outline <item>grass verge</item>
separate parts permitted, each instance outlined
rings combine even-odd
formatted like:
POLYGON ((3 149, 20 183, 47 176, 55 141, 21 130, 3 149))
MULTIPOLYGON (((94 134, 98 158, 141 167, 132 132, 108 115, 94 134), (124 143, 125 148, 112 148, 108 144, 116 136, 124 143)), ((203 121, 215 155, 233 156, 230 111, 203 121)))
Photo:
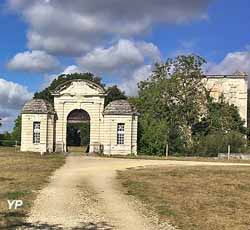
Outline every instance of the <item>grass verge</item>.
POLYGON ((98 156, 106 158, 114 158, 125 159, 152 160, 166 160, 185 161, 190 161, 209 162, 214 162, 233 163, 244 163, 249 164, 250 162, 250 160, 235 159, 231 158, 229 160, 227 159, 221 159, 217 157, 204 157, 180 156, 171 156, 167 157, 163 156, 159 156, 141 155, 98 155, 98 156))
POLYGON ((55 170, 64 164, 65 158, 63 154, 55 154, 45 155, 41 157, 40 154, 34 153, 27 153, 15 152, 13 148, 0 148, 0 229, 11 229, 11 226, 18 226, 22 222, 24 218, 27 214, 37 193, 48 181, 49 177, 52 173, 55 170), (23 201, 23 205, 21 208, 8 210, 8 200, 16 200, 19 199, 23 201))
POLYGON ((249 200, 250 194, 250 167, 244 166, 239 167, 237 166, 206 166, 186 167, 163 167, 157 168, 153 167, 132 169, 118 172, 118 177, 125 189, 128 195, 132 195, 144 202, 150 209, 158 213, 161 222, 167 222, 184 230, 241 230, 250 229, 250 204, 249 200))

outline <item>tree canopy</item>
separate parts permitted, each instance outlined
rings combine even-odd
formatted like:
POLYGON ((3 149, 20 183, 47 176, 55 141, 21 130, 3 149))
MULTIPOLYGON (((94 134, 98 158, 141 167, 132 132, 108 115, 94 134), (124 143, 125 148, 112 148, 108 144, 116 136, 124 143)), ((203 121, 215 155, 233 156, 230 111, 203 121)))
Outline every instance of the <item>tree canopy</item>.
POLYGON ((200 142, 200 138, 207 135, 217 133, 224 134, 233 131, 241 133, 245 133, 244 123, 239 114, 237 107, 229 104, 223 100, 223 96, 217 103, 211 98, 208 90, 206 90, 202 66, 206 61, 198 56, 191 55, 189 56, 179 56, 174 59, 169 59, 164 63, 156 64, 153 72, 147 80, 139 82, 139 91, 138 98, 134 98, 131 102, 135 103, 140 112, 139 123, 139 140, 138 138, 139 151, 145 154, 154 154, 161 155, 165 153, 165 149, 167 144, 171 153, 190 153, 194 151, 194 146, 200 142))
POLYGON ((54 79, 48 87, 41 91, 34 94, 34 99, 44 99, 48 101, 52 104, 54 103, 52 94, 51 93, 60 85, 68 81, 78 79, 82 79, 92 81, 98 84, 103 87, 106 85, 101 82, 101 78, 93 75, 92 73, 74 73, 72 74, 65 74, 61 75, 54 79))
MULTIPOLYGON (((176 141, 176 148, 184 149, 190 147, 191 143, 191 127, 193 123, 198 122, 203 112, 202 106, 207 103, 204 90, 203 75, 201 67, 205 62, 201 57, 195 56, 180 56, 175 59, 168 59, 164 64, 156 64, 155 69, 152 74, 147 80, 140 82, 139 87, 139 96, 136 104, 141 114, 140 121, 141 132, 143 133, 139 145, 142 149, 142 151, 163 154, 166 144, 172 141, 174 136, 176 141), (159 148, 152 151, 151 147, 155 145, 155 141, 149 141, 155 136, 157 140, 159 148), (156 131, 153 135, 147 135, 149 130, 156 131), (149 128, 150 124, 151 125, 156 127, 149 128)), ((171 147, 175 146, 172 143, 171 147)))
POLYGON ((120 90, 117 85, 113 85, 115 86, 109 86, 106 91, 107 91, 107 95, 105 99, 105 105, 109 104, 112 101, 116 100, 125 99, 125 100, 129 98, 125 95, 125 92, 120 90))
MULTIPOLYGON (((54 79, 48 87, 41 91, 34 94, 34 99, 44 99, 48 101, 53 104, 53 96, 51 93, 60 85, 68 81, 78 79, 88 80, 96 83, 104 88, 105 88, 105 84, 103 83, 101 78, 96 76, 91 73, 74 73, 72 74, 65 74, 61 75, 54 79)), ((112 101, 120 99, 127 99, 127 97, 124 92, 119 89, 117 85, 113 85, 115 86, 110 86, 106 88, 107 95, 105 99, 105 105, 106 105, 112 101)))

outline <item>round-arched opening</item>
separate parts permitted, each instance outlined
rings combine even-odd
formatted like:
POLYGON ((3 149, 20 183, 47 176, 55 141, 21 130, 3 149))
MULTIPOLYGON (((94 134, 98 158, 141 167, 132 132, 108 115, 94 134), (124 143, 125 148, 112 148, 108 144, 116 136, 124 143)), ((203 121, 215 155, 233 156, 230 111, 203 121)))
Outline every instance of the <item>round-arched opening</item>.
POLYGON ((89 148, 90 140, 90 118, 89 113, 82 109, 76 109, 72 111, 68 114, 67 121, 67 151, 72 152, 88 152, 89 148))

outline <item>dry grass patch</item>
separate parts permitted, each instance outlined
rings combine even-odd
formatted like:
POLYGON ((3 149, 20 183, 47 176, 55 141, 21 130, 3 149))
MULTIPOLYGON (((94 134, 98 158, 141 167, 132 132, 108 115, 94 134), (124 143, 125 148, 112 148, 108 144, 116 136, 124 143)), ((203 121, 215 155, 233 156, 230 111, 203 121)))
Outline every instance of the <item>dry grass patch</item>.
POLYGON ((40 154, 34 153, 26 153, 14 152, 13 148, 0 148, 0 229, 4 229, 18 223, 21 222, 27 213, 36 195, 36 192, 44 186, 48 181, 49 176, 51 175, 53 171, 63 165, 65 161, 65 158, 63 154, 54 154, 46 155, 41 157, 40 154), (8 210, 8 206, 7 199, 8 200, 22 199, 24 204, 23 207, 16 210, 8 210))
POLYGON ((182 229, 193 230, 243 230, 250 229, 250 167, 244 166, 217 166, 173 167, 168 166, 159 168, 152 167, 148 168, 129 169, 118 173, 118 177, 121 181, 122 185, 126 188, 127 194, 135 196, 147 204, 150 209, 152 209, 158 213, 161 221, 166 221, 182 229))
POLYGON ((221 159, 217 157, 208 157, 182 156, 177 156, 179 157, 173 156, 169 156, 167 157, 163 156, 159 156, 141 155, 100 155, 101 157, 108 158, 112 158, 129 159, 148 160, 163 160, 182 161, 189 161, 208 162, 213 162, 232 163, 240 163, 245 164, 243 163, 249 164, 250 162, 250 160, 236 159, 230 158, 229 160, 227 159, 221 159))

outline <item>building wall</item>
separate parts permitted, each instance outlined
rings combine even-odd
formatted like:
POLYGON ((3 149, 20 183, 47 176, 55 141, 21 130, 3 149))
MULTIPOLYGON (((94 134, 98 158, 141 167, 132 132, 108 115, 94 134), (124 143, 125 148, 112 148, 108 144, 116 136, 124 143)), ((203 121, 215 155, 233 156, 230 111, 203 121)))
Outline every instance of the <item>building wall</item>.
POLYGON ((51 145, 48 146, 48 143, 51 143, 51 137, 48 133, 48 125, 50 130, 53 129, 53 124, 50 117, 49 119, 47 114, 22 114, 22 130, 21 137, 22 135, 21 146, 21 151, 42 152, 46 152, 51 150, 51 145), (35 122, 40 122, 40 144, 34 144, 33 141, 33 123, 35 122))
POLYGON ((47 130, 48 128, 47 133, 48 131, 47 138, 47 151, 50 152, 54 152, 54 146, 55 130, 55 117, 56 116, 48 114, 48 118, 47 122, 48 122, 47 130))
POLYGON ((104 121, 102 133, 103 133, 101 143, 103 144, 104 148, 104 154, 111 155, 115 154, 124 155, 130 154, 132 153, 137 154, 135 142, 135 134, 136 136, 135 129, 135 120, 133 120, 133 116, 131 115, 104 115, 104 121), (124 137, 124 144, 117 144, 117 124, 119 123, 123 123, 125 124, 124 137))
POLYGON ((90 115, 90 152, 95 152, 102 144, 103 148, 104 154, 120 154, 124 155, 133 153, 137 155, 137 116, 133 117, 132 115, 103 115, 105 94, 97 88, 93 89, 93 87, 86 82, 72 82, 70 86, 63 90, 57 95, 54 96, 54 107, 57 114, 56 127, 56 151, 61 152, 67 151, 66 147, 67 145, 67 119, 70 112, 76 109, 83 109, 90 115), (122 145, 117 145, 117 123, 125 123, 125 143, 122 145))
POLYGON ((132 154, 137 155, 137 140, 138 130, 137 132, 138 128, 138 115, 134 115, 132 118, 133 123, 132 128, 132 135, 131 133, 132 137, 132 154))
POLYGON ((245 126, 247 126, 247 96, 248 80, 247 76, 243 76, 231 75, 229 76, 208 76, 205 81, 206 81, 207 89, 211 90, 211 96, 215 98, 217 100, 222 94, 222 92, 224 96, 226 101, 227 101, 231 104, 233 104, 239 108, 239 113, 241 117, 241 118, 245 120, 245 126))
POLYGON ((90 119, 90 153, 96 144, 97 143, 101 143, 101 131, 103 123, 103 118, 102 113, 104 109, 104 94, 97 89, 95 89, 86 82, 73 82, 71 86, 66 89, 61 91, 59 95, 55 95, 54 100, 54 107, 57 114, 56 129, 56 151, 61 152, 61 151, 65 152, 67 144, 67 118, 70 112, 76 109, 82 109, 89 113, 90 119))

